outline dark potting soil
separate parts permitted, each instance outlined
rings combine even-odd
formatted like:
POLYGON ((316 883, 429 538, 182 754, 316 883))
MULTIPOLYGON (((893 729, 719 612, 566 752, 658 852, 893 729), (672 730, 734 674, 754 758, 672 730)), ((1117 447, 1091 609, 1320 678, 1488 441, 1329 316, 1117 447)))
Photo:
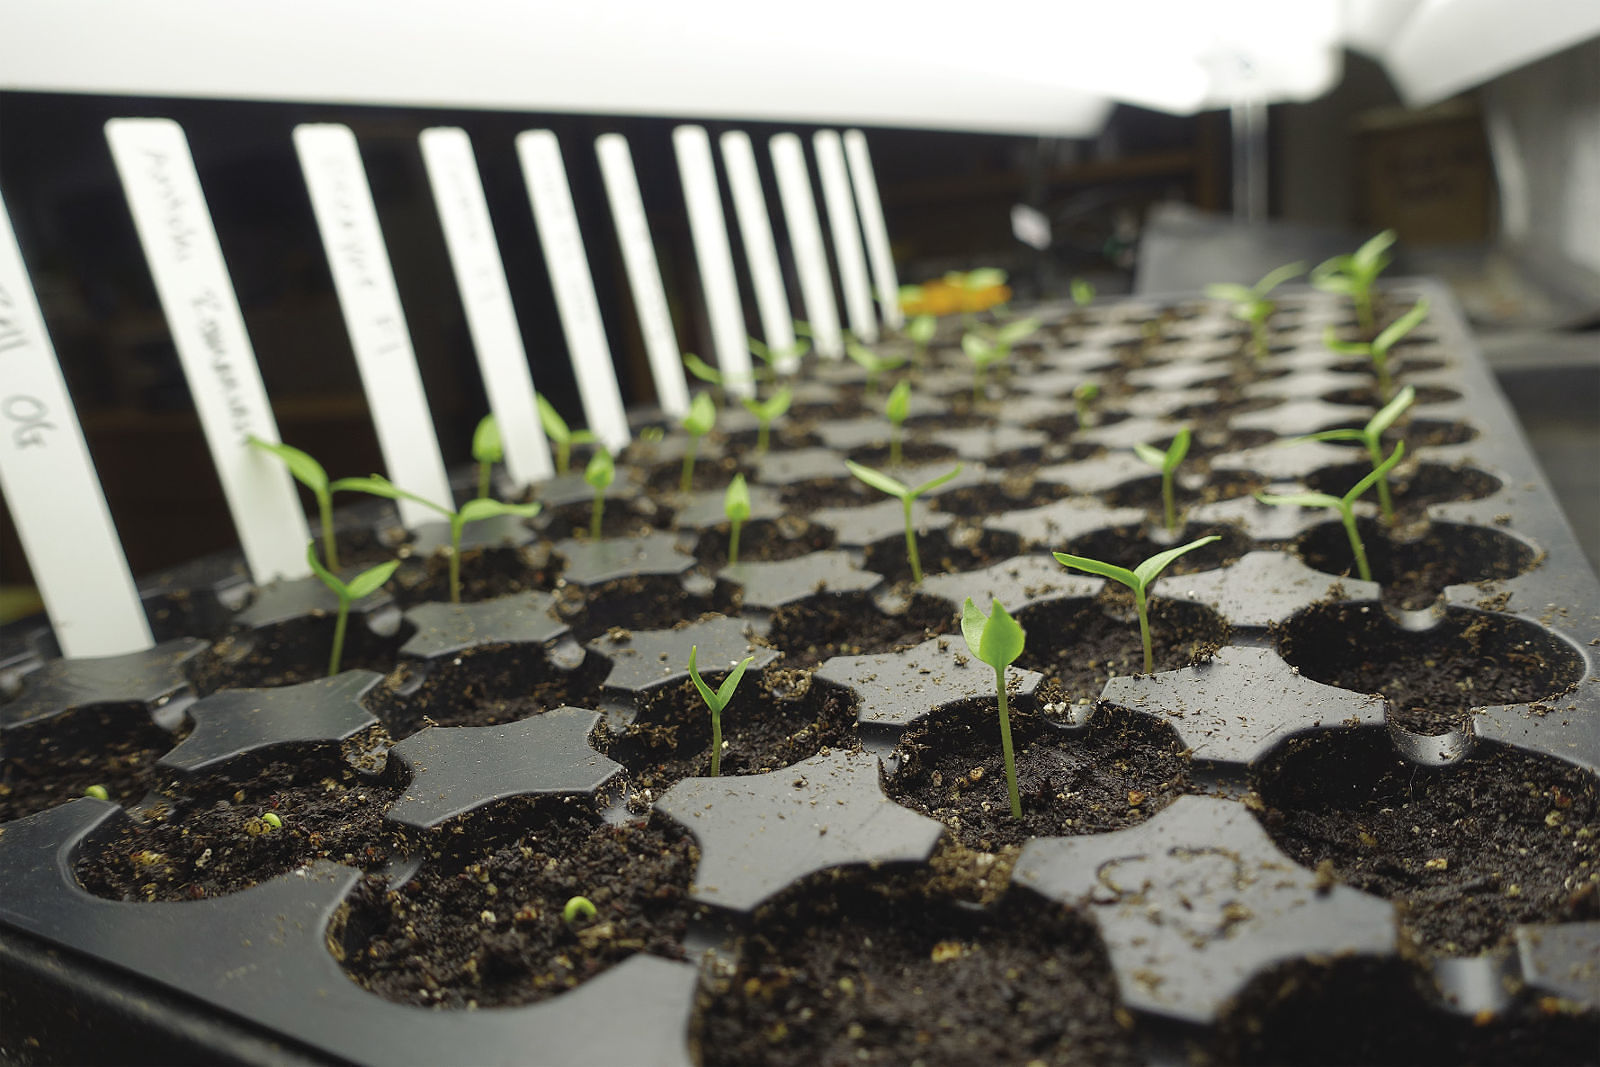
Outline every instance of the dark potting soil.
POLYGON ((885 785, 896 801, 944 822, 964 846, 989 852, 1023 843, 1029 838, 1107 832, 1140 824, 1188 790, 1189 764, 1177 735, 1164 723, 1119 709, 1100 710, 1086 729, 1067 731, 1034 714, 1011 711, 1010 719, 1023 817, 1020 821, 1011 814, 997 710, 986 702, 981 708, 966 707, 938 716, 912 729, 901 741, 902 764, 885 785))
MULTIPOLYGON (((1179 484, 1174 486, 1174 503, 1181 519, 1182 513, 1191 506, 1249 495, 1266 486, 1265 479, 1251 472, 1225 471, 1212 474, 1199 489, 1191 489, 1179 484)), ((1156 523, 1164 522, 1164 501, 1161 475, 1154 474, 1131 480, 1100 493, 1100 498, 1110 507, 1144 508, 1156 523)))
POLYGON ((1432 630, 1410 631, 1397 627, 1376 604, 1333 604, 1313 606, 1279 629, 1279 653, 1309 679, 1359 692, 1382 694, 1388 703, 1388 723, 1418 734, 1432 736, 1466 728, 1470 708, 1526 703, 1557 695, 1580 678, 1584 668, 1577 654, 1535 625, 1507 616, 1452 609, 1432 630))
MULTIPOLYGON (((697 455, 692 467, 690 492, 719 491, 725 490, 736 474, 742 471, 737 457, 732 455, 714 456, 697 455)), ((644 476, 644 485, 651 498, 665 496, 673 499, 682 489, 682 459, 670 462, 654 464, 644 476)), ((750 478, 750 472, 745 470, 746 477, 750 478)))
POLYGON ((644 630, 667 629, 708 611, 732 607, 726 600, 728 591, 717 585, 705 598, 686 593, 679 575, 645 575, 606 582, 588 588, 569 583, 558 590, 557 613, 571 628, 580 643, 584 643, 615 627, 644 630))
POLYGON ((397 741, 426 726, 486 726, 513 722, 562 706, 595 707, 608 666, 599 657, 589 654, 576 669, 564 670, 552 664, 542 646, 522 644, 475 647, 451 658, 441 658, 426 664, 402 664, 366 701, 397 741))
MULTIPOLYGON (((836 690, 804 687, 805 692, 792 692, 790 672, 748 672, 720 719, 724 745, 720 768, 723 775, 759 774, 789 766, 827 749, 856 746, 854 710, 846 695, 836 690)), ((635 720, 620 728, 603 721, 592 739, 597 750, 626 767, 631 794, 647 801, 646 793, 658 794, 683 778, 710 775, 711 713, 689 680, 650 691, 642 700, 635 720)), ((723 676, 706 676, 705 681, 715 688, 723 676)))
POLYGON ((1142 1063, 1129 1030, 1132 1019, 1118 1004, 1104 948, 1091 926, 1074 912, 1019 890, 989 909, 973 909, 935 891, 922 877, 881 873, 818 881, 789 892, 761 913, 753 930, 741 940, 736 968, 705 980, 699 996, 692 1041, 706 1067, 850 1064, 998 1065, 1071 1064, 1117 1065, 1142 1063))
MULTIPOLYGON (((466 602, 483 601, 532 590, 548 591, 554 587, 557 569, 549 556, 510 546, 463 550, 460 569, 461 599, 466 602)), ((444 551, 437 551, 420 561, 420 566, 403 565, 388 587, 403 608, 426 602, 447 602, 451 599, 448 558, 444 551)))
MULTIPOLYGON (((1069 706, 1089 704, 1098 699, 1107 681, 1114 676, 1144 674, 1142 644, 1130 597, 1118 591, 1110 591, 1095 600, 1077 599, 1049 602, 1021 609, 1015 616, 1030 638, 1016 667, 1040 672, 1046 678, 1038 697, 1048 718, 1070 718, 1069 706)), ((1190 603, 1157 599, 1150 601, 1149 611, 1155 672, 1169 671, 1207 661, 1228 639, 1227 625, 1213 611, 1190 603)))
MULTIPOLYGON (((944 462, 953 465, 956 461, 956 450, 947 445, 921 441, 910 440, 903 443, 901 454, 902 464, 917 466, 944 462)), ((889 445, 871 446, 850 450, 847 455, 851 461, 871 467, 892 475, 896 472, 890 465, 891 452, 889 445)))
MULTIPOLYGON (((1495 529, 1447 523, 1429 524, 1420 531, 1406 531, 1406 538, 1392 537, 1388 528, 1365 518, 1356 522, 1373 578, 1382 585, 1384 601, 1408 610, 1426 609, 1449 585, 1512 577, 1533 567, 1536 561, 1535 551, 1527 544, 1495 529)), ((1346 531, 1341 523, 1330 523, 1310 529, 1299 541, 1300 557, 1310 566, 1325 573, 1351 575, 1358 573, 1346 531)))
MULTIPOLYGON (((278 624, 225 636, 188 663, 184 669, 198 694, 205 695, 225 689, 282 687, 326 678, 337 619, 332 615, 303 615, 278 624)), ((342 670, 363 669, 386 673, 395 666, 405 627, 388 636, 370 630, 364 617, 352 616, 348 621, 340 665, 342 670)))
MULTIPOLYGON (((605 538, 639 536, 669 527, 673 514, 672 509, 651 501, 641 505, 629 500, 611 499, 606 501, 602 509, 601 534, 605 538)), ((591 528, 593 504, 592 500, 565 505, 545 511, 541 534, 553 542, 569 538, 588 538, 591 528)))
MULTIPOLYGON (((923 575, 959 573, 980 569, 1015 556, 1020 547, 1018 539, 1013 535, 970 527, 951 527, 917 532, 918 554, 923 575)), ((909 582, 913 577, 903 532, 868 545, 864 550, 864 567, 881 575, 891 584, 909 582)))
POLYGON ((81 796, 92 786, 104 786, 110 800, 127 805, 138 800, 148 792, 157 777, 154 764, 182 738, 155 725, 144 705, 95 705, 74 709, 32 727, 17 727, 6 732, 0 759, 0 823, 31 815, 81 796))
POLYGON ((806 669, 814 668, 833 656, 873 655, 909 647, 937 635, 950 632, 956 624, 955 615, 944 601, 924 596, 912 596, 904 613, 886 614, 870 597, 862 594, 817 595, 775 611, 763 643, 784 652, 784 666, 806 669))
POLYGON ((1001 480, 947 491, 928 501, 930 507, 937 511, 972 520, 979 521, 1013 511, 1028 510, 1045 506, 1071 495, 1066 487, 1059 484, 1035 480, 1033 469, 1016 470, 1012 469, 1001 480))
MULTIPOLYGON (((1075 538, 1060 547, 1061 551, 1133 569, 1145 560, 1161 552, 1215 534, 1222 539, 1178 557, 1162 571, 1162 575, 1182 575, 1217 569, 1236 562, 1252 549, 1253 543, 1243 531, 1234 526, 1185 524, 1177 537, 1156 536, 1149 530, 1139 527, 1105 527, 1075 538)), ((1073 568, 1072 574, 1082 573, 1073 568)))
POLYGON ((1508 944, 1514 924, 1600 920, 1600 784, 1594 776, 1560 761, 1483 742, 1462 762, 1439 768, 1420 767, 1396 758, 1383 731, 1369 730, 1294 740, 1257 771, 1254 781, 1264 809, 1257 816, 1282 850, 1308 868, 1325 869, 1338 880, 1399 903, 1402 931, 1427 952, 1450 956, 1475 954, 1508 944))
MULTIPOLYGON (((1323 395, 1321 399, 1332 404, 1369 408, 1375 410, 1382 406, 1375 386, 1361 386, 1334 391, 1323 395)), ((1419 407, 1433 404, 1452 403, 1462 399, 1462 395, 1456 390, 1438 386, 1423 385, 1417 386, 1414 405, 1419 407)))
MULTIPOLYGON (((1425 518, 1426 507, 1433 504, 1481 499, 1498 491, 1502 484, 1498 478, 1472 467, 1449 467, 1435 463, 1422 463, 1394 478, 1391 483, 1392 499, 1398 522, 1413 523, 1425 518)), ((1316 470, 1306 477, 1304 484, 1313 491, 1341 497, 1372 470, 1371 462, 1354 462, 1316 470)), ((1366 498, 1376 504, 1377 496, 1374 489, 1366 498)))
POLYGON ((384 811, 401 793, 400 784, 360 774, 339 758, 337 750, 317 749, 298 759, 280 756, 248 774, 235 774, 185 790, 183 782, 168 782, 160 799, 133 809, 133 820, 118 822, 108 833, 90 839, 73 867, 81 886, 98 896, 125 901, 182 901, 218 896, 242 890, 321 858, 371 869, 406 851, 401 828, 384 821, 384 811), (275 812, 283 825, 273 829, 261 816, 275 812))
MULTIPOLYGON (((640 951, 681 960, 683 937, 693 908, 686 893, 699 854, 686 833, 660 820, 610 825, 583 808, 546 803, 529 809, 524 832, 474 856, 436 856, 400 887, 392 889, 380 875, 364 878, 331 928, 329 941, 351 978, 376 994, 400 1003, 455 1009, 525 1004, 540 1001, 576 986, 640 951), (567 921, 562 914, 568 902, 579 895, 591 902, 596 914, 567 921)), ((627 1005, 617 1005, 624 1026, 627 1005)))
MULTIPOLYGON (((785 516, 776 520, 759 520, 747 522, 740 531, 740 563, 782 561, 831 548, 834 542, 834 534, 827 528, 813 524, 798 516, 785 516)), ((730 542, 730 531, 726 525, 702 531, 692 552, 701 563, 713 569, 727 565, 730 542)))

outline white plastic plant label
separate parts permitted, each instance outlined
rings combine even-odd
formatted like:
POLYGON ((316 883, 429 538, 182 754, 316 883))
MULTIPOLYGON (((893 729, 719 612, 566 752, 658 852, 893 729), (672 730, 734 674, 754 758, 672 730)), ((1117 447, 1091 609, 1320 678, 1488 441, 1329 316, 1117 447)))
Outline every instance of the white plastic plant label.
POLYGON ((507 471, 513 482, 520 486, 552 477, 555 468, 537 412, 534 385, 469 136, 460 128, 441 127, 424 130, 418 138, 490 406, 500 427, 507 471))
POLYGON ((106 122, 106 134, 135 224, 252 578, 258 583, 310 576, 305 552, 310 533, 290 475, 282 462, 247 443, 250 436, 278 443, 278 431, 184 133, 177 123, 167 119, 114 119, 106 122))
POLYGON ((835 250, 850 328, 859 340, 870 344, 878 339, 877 323, 873 312, 871 294, 856 212, 839 135, 835 131, 823 130, 813 134, 813 143, 835 250))
POLYGON ((744 318, 709 139, 702 126, 679 126, 672 133, 708 315, 718 367, 724 377, 724 387, 734 395, 753 396, 755 392, 744 318))
POLYGON ((627 140, 622 134, 610 133, 596 137, 596 150, 657 393, 659 407, 669 416, 677 420, 688 412, 690 402, 681 356, 671 318, 627 140))
POLYGON ((865 136, 861 130, 847 130, 843 136, 843 142, 861 221, 866 240, 866 248, 883 321, 889 328, 897 330, 904 326, 904 317, 899 302, 899 285, 895 269, 882 206, 865 136))
MULTIPOLYGON (((305 124, 295 127, 293 137, 390 480, 427 500, 450 501, 451 491, 375 207, 354 134, 343 124, 305 124)), ((423 523, 439 521, 436 513, 412 500, 395 502, 402 524, 410 530, 423 523)))
POLYGON ((42 317, 4 205, 0 199, 0 485, 62 653, 69 658, 119 655, 151 648, 151 632, 42 317))
POLYGON ((754 153, 749 136, 741 131, 729 131, 721 135, 720 143, 747 261, 750 270, 765 342, 774 351, 791 353, 778 359, 777 370, 791 374, 800 363, 792 354, 795 344, 792 313, 784 287, 770 220, 754 153))
POLYGON ((785 222, 795 260, 805 313, 817 352, 827 358, 843 358, 844 348, 832 281, 802 142, 796 134, 782 133, 770 138, 769 149, 773 160, 785 222))
POLYGON ((532 206, 541 247, 544 255, 589 428, 609 451, 617 454, 629 443, 630 434, 588 264, 588 260, 557 137, 551 130, 534 130, 517 135, 516 145, 532 206))

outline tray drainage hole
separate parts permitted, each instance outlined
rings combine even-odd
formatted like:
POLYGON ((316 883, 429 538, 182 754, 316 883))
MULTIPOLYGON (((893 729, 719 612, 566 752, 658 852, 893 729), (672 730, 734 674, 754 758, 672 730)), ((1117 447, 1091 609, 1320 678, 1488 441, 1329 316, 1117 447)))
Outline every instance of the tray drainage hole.
MULTIPOLYGON (((1374 579, 1383 586, 1385 601, 1409 611, 1431 606, 1446 587, 1457 584, 1515 577, 1531 569, 1538 560, 1534 548, 1507 533, 1489 528, 1449 523, 1431 523, 1421 536, 1413 540, 1391 541, 1386 527, 1374 520, 1362 519, 1357 525, 1374 579)), ((1302 535, 1296 546, 1301 559, 1309 566, 1328 574, 1347 576, 1357 573, 1347 533, 1341 524, 1334 522, 1317 525, 1302 535)))
POLYGON ((1318 604, 1288 621, 1279 633, 1278 652, 1307 678, 1358 692, 1382 694, 1387 701, 1390 724, 1428 737, 1467 729, 1471 708, 1526 703, 1554 696, 1583 677, 1583 659, 1575 649, 1540 626, 1515 617, 1451 608, 1432 630, 1410 632, 1397 625, 1377 603, 1318 604))

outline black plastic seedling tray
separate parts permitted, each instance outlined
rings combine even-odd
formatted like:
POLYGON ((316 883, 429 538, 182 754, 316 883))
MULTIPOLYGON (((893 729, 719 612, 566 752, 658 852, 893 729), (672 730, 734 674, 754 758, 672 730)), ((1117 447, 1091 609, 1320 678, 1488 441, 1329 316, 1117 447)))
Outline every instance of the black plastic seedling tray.
POLYGON ((349 559, 407 558, 387 592, 359 606, 342 675, 323 679, 332 598, 312 582, 253 589, 228 557, 151 581, 145 594, 162 643, 152 652, 100 661, 54 659, 48 632, 24 623, 3 636, 12 693, 0 710, 0 1054, 20 1062, 686 1063, 1593 1062, 1600 1057, 1599 588, 1444 287, 1402 280, 1382 293, 1389 316, 1426 295, 1434 313, 1394 354, 1398 382, 1416 387, 1392 528, 1363 515, 1376 582, 1354 579, 1342 528, 1326 513, 1264 506, 1254 490, 1343 492, 1364 470, 1361 450, 1285 439, 1366 420, 1374 406, 1370 370, 1322 348, 1324 327, 1351 328, 1337 299, 1302 289, 1283 296, 1263 362, 1224 307, 1189 295, 1034 309, 1046 325, 979 402, 949 326, 916 376, 902 481, 965 468, 915 507, 927 580, 908 582, 899 503, 871 498, 842 462, 886 463, 887 425, 855 366, 814 366, 765 456, 743 411, 725 408, 686 498, 675 492, 682 442, 633 446, 608 497, 603 542, 588 541, 589 489, 574 475, 538 488, 539 518, 475 530, 463 564, 468 604, 443 604, 441 561, 370 505, 342 515, 349 559), (967 597, 1000 600, 1029 632, 1027 649, 1008 674, 1026 819, 1008 815, 990 669, 968 654, 957 619, 967 597), (1213 532, 1221 540, 1185 558, 1154 587, 1158 673, 1140 675, 1128 602, 1101 579, 1063 569, 1051 549, 1131 564, 1163 547, 1213 532), (684 670, 691 645, 710 672, 753 656, 751 672, 726 714, 722 777, 707 778, 709 726, 684 670), (1161 530, 1159 488, 1130 446, 1165 441, 1187 423, 1196 443, 1180 477, 1181 533, 1161 530), (721 489, 740 470, 753 486, 742 562, 729 567, 721 489), (1088 377, 1101 384, 1093 425, 1077 426, 1071 390, 1088 377), (558 914, 579 893, 597 905, 593 918, 558 914))

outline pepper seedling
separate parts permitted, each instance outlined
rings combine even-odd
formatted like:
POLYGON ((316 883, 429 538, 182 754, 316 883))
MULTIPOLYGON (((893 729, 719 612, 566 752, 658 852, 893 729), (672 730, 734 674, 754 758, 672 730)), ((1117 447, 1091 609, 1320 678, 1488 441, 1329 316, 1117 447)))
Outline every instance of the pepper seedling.
POLYGON ((614 461, 608 450, 601 448, 594 453, 587 465, 584 476, 586 482, 594 489, 590 525, 590 539, 598 542, 601 538, 605 492, 614 481, 615 472, 614 461))
MULTIPOLYGON (((540 423, 546 435, 556 446, 556 470, 559 475, 569 474, 571 453, 574 445, 593 443, 598 439, 590 430, 572 430, 552 404, 541 394, 536 393, 535 396, 540 423)), ((480 492, 480 496, 487 496, 487 492, 480 492)))
POLYGON ((1323 291, 1347 295, 1353 299, 1362 333, 1370 335, 1375 328, 1372 295, 1372 288, 1377 278, 1391 261, 1389 249, 1397 239, 1396 231, 1390 229, 1381 232, 1367 241, 1353 254, 1335 256, 1317 265, 1310 273, 1309 283, 1323 291))
POLYGON ((914 503, 919 496, 950 481, 961 473, 963 465, 959 463, 950 471, 916 487, 908 487, 897 480, 872 468, 847 460, 846 465, 852 475, 867 485, 900 500, 903 507, 905 526, 905 541, 914 583, 920 584, 923 577, 912 515, 914 503))
POLYGON ((577 895, 568 899, 563 907, 562 914, 564 921, 570 924, 575 924, 581 919, 594 919, 597 915, 597 908, 589 899, 581 895, 577 895))
POLYGON ((339 600, 328 670, 329 677, 338 674, 346 633, 349 610, 352 603, 376 592, 393 574, 400 564, 399 560, 387 561, 360 573, 347 584, 321 563, 316 554, 316 543, 308 542, 307 559, 312 571, 339 600))
POLYGON ((991 614, 984 615, 969 596, 965 601, 962 619, 963 637, 974 656, 995 669, 1002 747, 1012 816, 1020 821, 1022 817, 1006 691, 1005 669, 1021 655, 1025 644, 1025 631, 1006 611, 997 599, 992 602, 991 614))
POLYGON ((905 336, 912 341, 914 347, 913 354, 914 361, 920 363, 925 359, 928 347, 937 331, 937 319, 933 315, 924 313, 916 316, 909 321, 905 329, 905 336))
POLYGON ((724 495, 724 512, 730 523, 730 534, 728 554, 728 565, 735 565, 738 561, 740 538, 743 524, 749 519, 752 511, 747 483, 742 473, 734 476, 724 495))
MULTIPOLYGON (((1328 430, 1299 437, 1283 443, 1287 445, 1308 441, 1358 441, 1366 447, 1375 470, 1383 463, 1381 437, 1415 400, 1415 388, 1407 384, 1397 396, 1378 412, 1362 428, 1347 428, 1328 430)), ((1395 521, 1388 478, 1384 475, 1377 483, 1381 511, 1385 521, 1391 524, 1395 521)))
POLYGON ((889 465, 895 467, 901 466, 902 459, 903 424, 909 415, 911 390, 909 382, 902 379, 891 391, 885 406, 885 414, 891 426, 889 465))
POLYGON ((808 354, 811 348, 810 340, 798 335, 794 343, 782 348, 774 348, 753 337, 747 337, 747 348, 765 367, 765 377, 769 380, 776 378, 780 364, 792 360, 797 364, 808 354))
POLYGON ((1139 459, 1160 472, 1162 480, 1162 492, 1165 528, 1170 532, 1176 532, 1178 527, 1174 488, 1175 473, 1188 452, 1191 441, 1190 427, 1184 426, 1178 430, 1165 451, 1145 443, 1138 443, 1132 446, 1139 459))
POLYGON ((449 523, 451 535, 449 574, 452 603, 460 603, 460 544, 463 527, 468 523, 506 515, 529 518, 538 514, 541 508, 539 503, 511 504, 488 498, 476 498, 453 510, 396 486, 380 475, 375 474, 369 477, 340 479, 331 486, 334 491, 349 490, 393 500, 409 499, 444 516, 449 523))
POLYGON ((1392 385, 1388 367, 1388 355, 1393 346, 1426 318, 1429 308, 1428 300, 1424 297, 1406 313, 1379 333, 1372 342, 1345 342, 1338 339, 1333 327, 1328 327, 1324 334, 1324 344, 1332 351, 1347 355, 1366 356, 1371 360, 1378 380, 1378 390, 1380 401, 1388 402, 1392 385))
POLYGON ((714 426, 716 419, 716 408, 708 394, 703 392, 697 394, 691 402, 690 408, 680 423, 691 438, 684 455, 679 487, 681 492, 687 494, 692 488, 695 461, 700 441, 714 426))
POLYGON ((1086 307, 1093 303, 1096 295, 1096 290, 1093 284, 1082 278, 1073 278, 1070 283, 1070 296, 1074 303, 1081 308, 1086 307))
POLYGON ((1361 580, 1372 581, 1372 574, 1356 522, 1354 503, 1371 487, 1382 480, 1404 455, 1404 441, 1398 443, 1393 453, 1358 482, 1342 497, 1316 492, 1280 495, 1257 492, 1255 498, 1268 505, 1330 508, 1337 511, 1346 532, 1361 580))
POLYGON ((846 342, 847 355, 867 372, 866 388, 869 394, 877 391, 882 375, 898 369, 906 363, 906 357, 899 355, 881 356, 852 339, 846 342))
POLYGON ((1037 319, 1025 318, 1007 324, 991 333, 980 329, 970 329, 962 336, 962 347, 973 366, 973 397, 975 401, 981 400, 987 383, 987 375, 990 368, 1001 364, 1008 359, 1015 344, 1031 335, 1038 329, 1039 323, 1037 319))
POLYGON ((487 498, 491 496, 492 472, 493 465, 503 460, 503 444, 495 416, 491 412, 482 418, 475 429, 471 447, 472 455, 479 467, 478 498, 487 498))
POLYGON ((1233 303, 1232 315, 1251 326, 1252 343, 1257 359, 1264 359, 1268 354, 1266 324, 1277 305, 1266 297, 1276 287, 1305 272, 1305 263, 1295 262, 1278 268, 1268 273, 1254 287, 1230 283, 1217 283, 1206 286, 1205 292, 1209 297, 1233 303))
POLYGON ((1076 421, 1079 428, 1093 427, 1099 421, 1092 409, 1093 402, 1099 397, 1100 387, 1096 382, 1086 381, 1079 384, 1073 391, 1076 421))
POLYGON ((1060 552, 1053 553, 1056 560, 1063 565, 1117 581, 1133 591, 1144 657, 1144 674, 1154 673, 1154 657, 1148 617, 1147 590, 1156 578, 1175 560, 1190 552, 1220 540, 1219 535, 1209 535, 1183 545, 1164 551, 1146 559, 1131 570, 1113 564, 1060 552))
POLYGON ((697 645, 692 645, 688 665, 688 670, 692 683, 711 712, 712 724, 711 768, 710 775, 714 777, 720 776, 721 748, 721 714, 731 700, 747 668, 753 662, 754 656, 745 657, 733 670, 715 692, 701 678, 697 668, 697 645))
POLYGON ((290 445, 266 441, 252 434, 247 439, 250 444, 279 458, 285 465, 293 477, 312 492, 318 507, 323 548, 331 568, 339 567, 332 514, 331 497, 334 489, 322 465, 307 453, 290 445))
POLYGON ((758 421, 758 434, 756 452, 761 455, 768 451, 770 440, 770 430, 773 422, 784 415, 790 408, 793 398, 793 391, 789 386, 784 386, 764 401, 753 398, 742 398, 741 403, 758 421))

